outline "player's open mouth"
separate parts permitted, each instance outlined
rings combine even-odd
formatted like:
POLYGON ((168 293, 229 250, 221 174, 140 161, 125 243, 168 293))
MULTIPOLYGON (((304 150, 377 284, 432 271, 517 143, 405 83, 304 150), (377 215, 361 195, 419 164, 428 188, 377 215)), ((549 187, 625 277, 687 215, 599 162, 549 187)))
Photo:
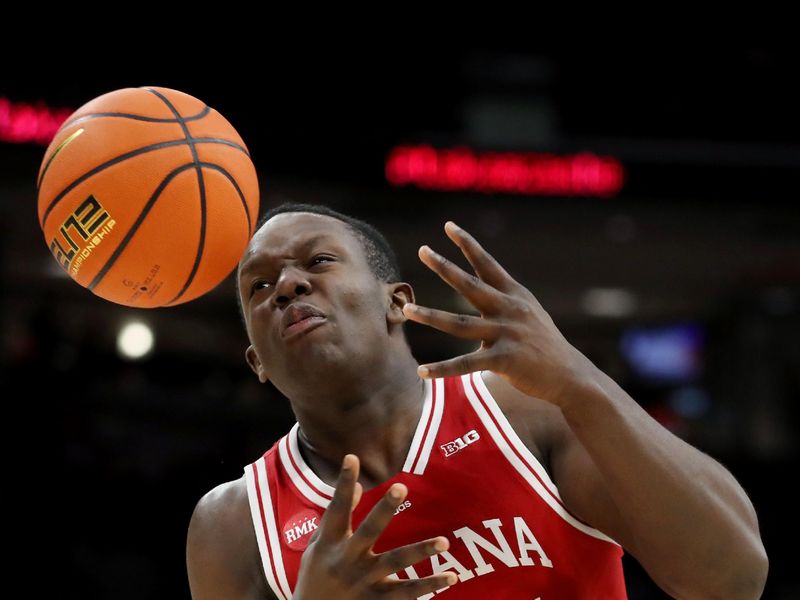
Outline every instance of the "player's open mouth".
POLYGON ((322 324, 327 320, 325 317, 315 316, 309 316, 288 326, 284 331, 283 338, 286 339, 295 335, 296 334, 310 330, 322 324))

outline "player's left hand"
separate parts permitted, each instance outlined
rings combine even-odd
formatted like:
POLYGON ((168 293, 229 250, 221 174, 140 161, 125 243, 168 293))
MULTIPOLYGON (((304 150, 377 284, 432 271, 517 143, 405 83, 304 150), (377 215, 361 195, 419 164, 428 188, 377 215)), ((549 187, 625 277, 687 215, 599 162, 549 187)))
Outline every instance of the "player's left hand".
POLYGON ((469 233, 449 221, 445 225, 446 234, 461 250, 476 273, 471 275, 427 246, 422 246, 419 251, 420 259, 480 311, 481 316, 458 314, 408 303, 403 306, 403 314, 410 319, 460 337, 481 341, 480 347, 473 352, 440 362, 420 365, 419 375, 428 378, 465 374, 480 370, 493 371, 525 394, 558 404, 560 399, 579 379, 589 360, 566 340, 549 315, 530 291, 511 277, 505 270, 469 233))

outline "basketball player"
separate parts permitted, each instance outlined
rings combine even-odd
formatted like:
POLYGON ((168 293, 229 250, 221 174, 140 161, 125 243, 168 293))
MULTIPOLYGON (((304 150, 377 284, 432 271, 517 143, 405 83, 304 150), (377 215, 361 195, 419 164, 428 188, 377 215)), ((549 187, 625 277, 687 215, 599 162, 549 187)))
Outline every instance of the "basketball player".
POLYGON ((215 487, 197 502, 188 530, 187 565, 194 600, 404 598, 625 599, 621 557, 630 551, 665 592, 679 598, 755 599, 761 596, 769 566, 755 512, 744 490, 722 465, 664 429, 615 383, 564 338, 532 293, 516 281, 465 231, 448 221, 444 230, 476 271, 473 276, 424 246, 419 258, 476 307, 481 316, 458 315, 416 305, 412 286, 401 281, 396 259, 384 237, 368 224, 319 205, 287 203, 268 211, 240 261, 237 279, 243 321, 250 340, 245 359, 262 383, 270 380, 289 400, 298 422, 238 479, 215 487), (409 319, 482 344, 472 353, 430 365, 418 366, 405 339, 404 322, 409 319))

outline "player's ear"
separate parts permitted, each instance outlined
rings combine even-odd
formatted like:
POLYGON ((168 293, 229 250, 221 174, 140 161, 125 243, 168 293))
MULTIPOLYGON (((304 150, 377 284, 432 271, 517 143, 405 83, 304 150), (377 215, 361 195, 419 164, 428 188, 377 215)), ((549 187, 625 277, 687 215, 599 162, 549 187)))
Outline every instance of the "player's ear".
POLYGON ((403 282, 395 282, 388 285, 389 297, 389 304, 387 314, 387 319, 389 323, 402 323, 408 320, 401 310, 406 303, 415 303, 414 291, 410 284, 403 282))
POLYGON ((258 376, 260 383, 266 383, 268 380, 268 376, 252 345, 250 345, 246 350, 245 355, 247 363, 253 371, 258 376))

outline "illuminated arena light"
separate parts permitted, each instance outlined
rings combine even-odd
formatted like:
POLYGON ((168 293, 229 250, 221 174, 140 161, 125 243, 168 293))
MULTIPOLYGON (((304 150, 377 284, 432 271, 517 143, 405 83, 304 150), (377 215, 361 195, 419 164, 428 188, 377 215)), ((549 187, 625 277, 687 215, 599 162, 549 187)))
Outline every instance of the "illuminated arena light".
POLYGON ((6 98, 0 96, 0 142, 23 143, 35 143, 47 146, 66 118, 73 113, 75 109, 65 108, 51 108, 40 102, 35 105, 22 102, 12 102, 6 98))
POLYGON ((122 357, 129 359, 139 359, 145 356, 152 350, 154 343, 154 337, 152 329, 146 324, 139 322, 135 322, 124 325, 117 336, 117 350, 122 357))
POLYGON ((584 152, 571 155, 557 155, 546 153, 520 153, 486 152, 478 154, 466 147, 447 149, 437 149, 427 145, 395 147, 388 155, 385 165, 385 176, 392 186, 412 185, 422 189, 448 191, 473 191, 485 193, 502 193, 547 196, 583 196, 614 197, 622 189, 625 178, 624 167, 616 158, 584 152))

